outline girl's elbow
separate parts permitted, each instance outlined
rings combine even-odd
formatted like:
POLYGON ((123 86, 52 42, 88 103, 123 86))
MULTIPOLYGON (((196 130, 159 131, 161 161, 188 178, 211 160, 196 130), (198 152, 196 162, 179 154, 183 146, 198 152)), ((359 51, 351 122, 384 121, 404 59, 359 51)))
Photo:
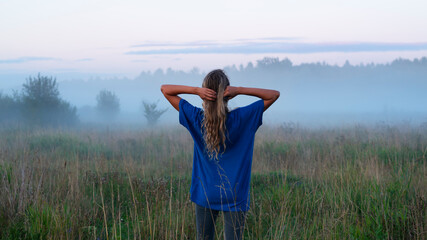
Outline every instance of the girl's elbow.
POLYGON ((166 85, 161 85, 160 90, 165 96, 166 89, 166 85))
POLYGON ((277 100, 280 96, 280 92, 279 91, 275 91, 274 95, 274 99, 277 100))

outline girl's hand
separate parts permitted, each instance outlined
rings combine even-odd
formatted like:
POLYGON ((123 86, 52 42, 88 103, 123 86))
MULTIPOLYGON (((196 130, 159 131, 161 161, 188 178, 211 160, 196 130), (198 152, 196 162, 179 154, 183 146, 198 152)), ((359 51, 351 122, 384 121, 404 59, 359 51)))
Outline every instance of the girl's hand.
POLYGON ((198 88, 197 90, 197 94, 202 100, 215 101, 217 96, 216 92, 214 90, 207 88, 198 88))
POLYGON ((239 94, 238 91, 238 87, 228 86, 225 91, 224 93, 224 97, 228 97, 226 98, 231 99, 233 98, 237 95, 239 94))

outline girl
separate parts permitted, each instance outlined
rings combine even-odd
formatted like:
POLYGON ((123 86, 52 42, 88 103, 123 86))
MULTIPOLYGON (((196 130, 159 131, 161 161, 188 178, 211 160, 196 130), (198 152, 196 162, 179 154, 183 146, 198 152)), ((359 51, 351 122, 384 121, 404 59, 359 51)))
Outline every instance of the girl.
POLYGON ((224 72, 218 69, 212 71, 205 77, 201 88, 177 85, 162 85, 161 90, 165 97, 175 109, 179 111, 179 122, 188 129, 194 141, 193 167, 190 193, 191 199, 195 204, 197 235, 197 239, 213 239, 215 235, 215 222, 219 212, 223 211, 225 239, 241 239, 244 227, 245 215, 249 208, 249 188, 255 132, 262 123, 262 113, 277 100, 280 95, 279 91, 255 88, 236 87, 230 86, 228 78, 224 72), (247 106, 230 111, 227 106, 228 100, 242 94, 262 98, 247 106), (203 109, 194 106, 178 96, 180 94, 196 94, 203 100, 203 109))

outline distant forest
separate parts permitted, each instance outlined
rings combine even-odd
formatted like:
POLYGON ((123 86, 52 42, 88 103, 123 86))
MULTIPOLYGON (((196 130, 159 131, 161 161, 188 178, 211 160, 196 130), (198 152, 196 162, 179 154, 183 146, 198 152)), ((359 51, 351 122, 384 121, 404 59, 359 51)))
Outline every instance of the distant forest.
MULTIPOLYGON (((403 111, 427 111, 425 104, 427 100, 427 57, 412 60, 398 59, 386 64, 368 64, 352 65, 347 61, 343 66, 331 65, 324 63, 305 63, 295 66, 289 59, 267 58, 259 60, 254 64, 250 62, 244 66, 228 66, 224 68, 230 79, 232 85, 239 85, 279 89, 282 93, 281 102, 272 108, 276 110, 310 111, 381 111, 385 109, 403 111)), ((121 100, 124 110, 133 111, 139 107, 139 101, 134 100, 142 98, 146 100, 163 100, 159 89, 161 84, 167 83, 174 84, 186 84, 200 86, 203 79, 207 72, 203 72, 196 68, 189 71, 175 70, 168 68, 151 71, 144 71, 138 76, 133 79, 125 78, 116 78, 66 81, 60 83, 60 92, 65 94, 65 98, 80 106, 94 102, 94 95, 102 89, 114 90, 121 100), (76 92, 80 93, 78 100, 73 97, 76 92)))
MULTIPOLYGON (((334 65, 330 65, 325 62, 307 63, 303 63, 299 65, 295 65, 287 58, 280 60, 276 58, 267 57, 261 60, 257 60, 255 65, 251 62, 247 63, 245 67, 243 64, 238 66, 234 65, 225 67, 224 70, 230 75, 240 78, 250 79, 254 78, 258 79, 259 77, 266 78, 289 77, 305 78, 308 77, 332 77, 336 78, 345 77, 346 79, 351 78, 369 77, 375 75, 380 75, 384 78, 390 77, 394 78, 398 74, 404 74, 408 77, 425 77, 427 72, 427 57, 411 60, 399 58, 389 63, 371 63, 367 64, 351 65, 348 60, 342 66, 334 65), (409 72, 411 75, 407 75, 409 72)), ((149 78, 153 80, 162 80, 165 78, 183 78, 194 77, 198 78, 207 72, 201 72, 198 68, 194 68, 188 72, 169 68, 165 70, 160 68, 152 72, 150 71, 143 71, 135 80, 140 80, 149 78)))
MULTIPOLYGON (((351 65, 348 61, 342 66, 319 63, 306 63, 295 65, 288 59, 271 58, 267 57, 254 63, 250 62, 245 65, 223 67, 229 77, 232 85, 267 88, 272 88, 281 91, 281 99, 268 110, 276 116, 293 116, 289 113, 301 112, 313 114, 324 113, 360 113, 370 112, 403 115, 407 113, 422 113, 422 116, 427 116, 427 57, 411 60, 400 58, 385 64, 369 64, 351 65)), ((159 109, 166 109, 170 107, 161 95, 160 84, 180 84, 200 86, 207 72, 202 72, 197 67, 189 71, 175 70, 168 68, 151 71, 144 71, 135 78, 94 78, 87 80, 78 79, 62 81, 58 78, 59 97, 70 103, 70 107, 76 107, 80 120, 86 120, 95 121, 94 114, 96 106, 96 97, 99 92, 105 90, 110 91, 119 99, 121 112, 119 119, 131 119, 129 113, 134 113, 141 117, 141 110, 142 102, 151 103, 158 103, 159 109)), ((238 98, 232 107, 240 106, 254 100, 238 98)), ((175 111, 167 111, 165 117, 169 114, 175 111)), ((8 96, 2 94, 3 101, 8 96)), ((419 120, 427 122, 427 118, 419 120)))

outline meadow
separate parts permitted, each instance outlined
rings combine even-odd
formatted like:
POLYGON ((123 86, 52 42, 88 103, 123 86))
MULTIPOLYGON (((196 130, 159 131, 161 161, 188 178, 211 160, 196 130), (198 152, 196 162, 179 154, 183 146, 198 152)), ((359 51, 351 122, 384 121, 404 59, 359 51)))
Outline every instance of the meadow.
MULTIPOLYGON (((195 228, 194 204, 189 200, 193 145, 191 137, 183 127, 163 127, 159 130, 91 127, 79 129, 57 129, 1 128, 0 133, 0 238, 5 239, 195 239, 195 228)), ((379 123, 374 126, 355 125, 351 126, 310 129, 293 124, 283 124, 279 126, 262 126, 256 134, 251 185, 251 208, 248 212, 244 235, 244 239, 427 239, 427 128, 379 123)), ((217 224, 217 239, 223 239, 222 221, 219 217, 217 224)))

